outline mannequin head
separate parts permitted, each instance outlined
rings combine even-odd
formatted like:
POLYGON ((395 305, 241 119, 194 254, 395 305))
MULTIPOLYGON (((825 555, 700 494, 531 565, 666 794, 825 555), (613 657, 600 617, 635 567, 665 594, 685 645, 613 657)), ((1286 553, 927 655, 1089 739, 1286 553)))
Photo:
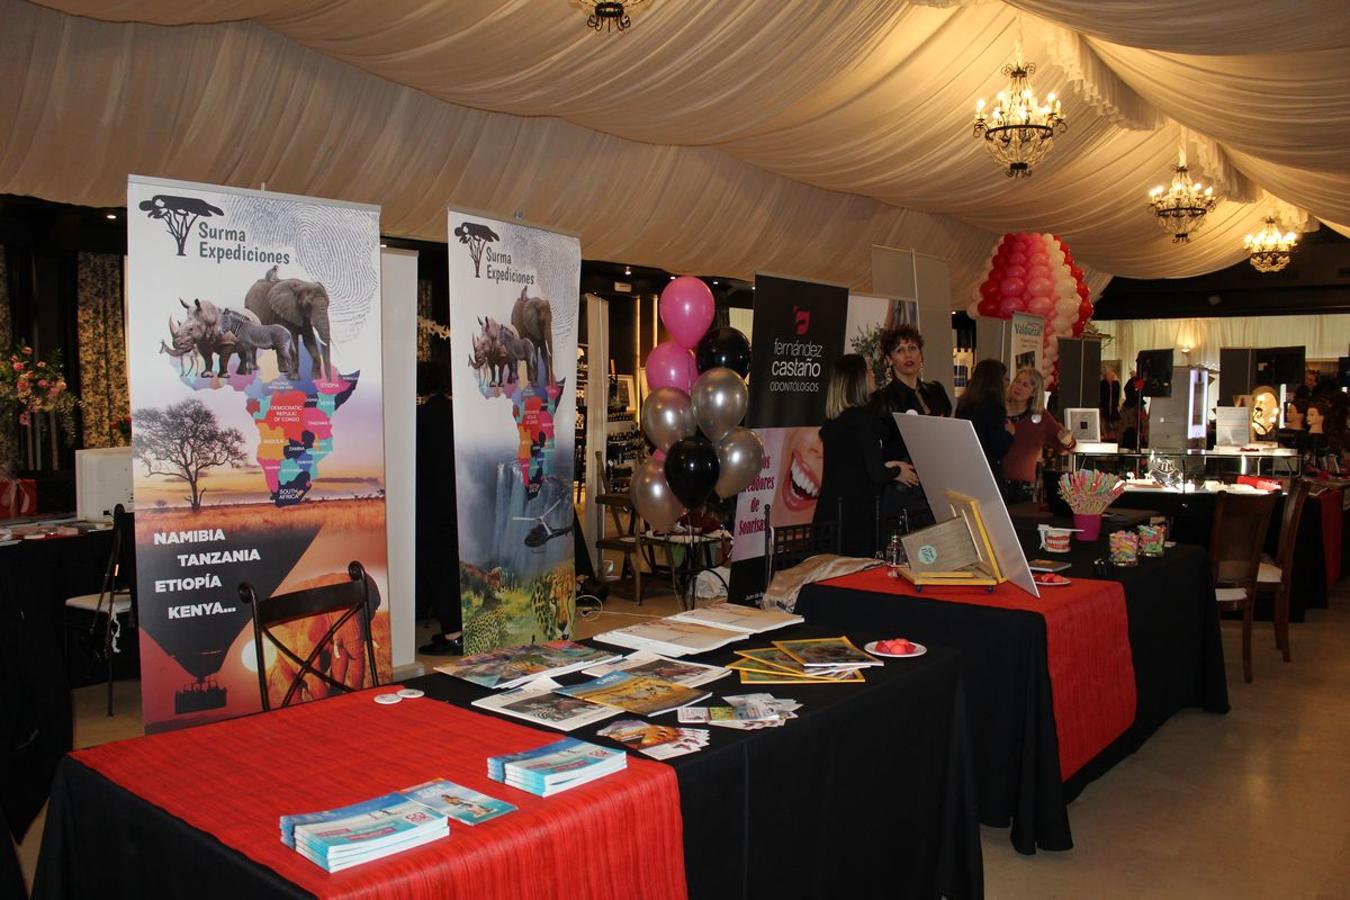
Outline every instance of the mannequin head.
POLYGON ((1257 387, 1252 394, 1252 422, 1254 434, 1259 438, 1264 438, 1274 432, 1278 424, 1279 414, 1279 407, 1278 398, 1274 390, 1269 387, 1257 387))
POLYGON ((1329 404, 1320 400, 1309 404, 1306 414, 1306 426, 1309 434, 1324 434, 1326 419, 1330 412, 1329 404))
POLYGON ((1306 416, 1309 402, 1305 400, 1293 400, 1286 405, 1285 420, 1286 428, 1298 431, 1306 430, 1306 416))

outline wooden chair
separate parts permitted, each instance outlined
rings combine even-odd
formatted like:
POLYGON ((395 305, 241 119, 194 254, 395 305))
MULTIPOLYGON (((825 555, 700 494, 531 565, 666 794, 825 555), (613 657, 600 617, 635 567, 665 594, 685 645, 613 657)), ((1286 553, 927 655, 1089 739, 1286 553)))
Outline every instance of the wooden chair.
POLYGON ((1262 561, 1259 565, 1256 592, 1274 597, 1274 628, 1277 648, 1281 650, 1284 662, 1289 662, 1291 658, 1289 635, 1289 609, 1297 540, 1305 504, 1310 492, 1310 486, 1307 481, 1297 480, 1286 497, 1281 519, 1281 527, 1276 556, 1273 562, 1262 561))
POLYGON ((604 514, 600 516, 600 532, 596 541, 597 555, 601 557, 601 575, 604 571, 603 551, 608 550, 623 553, 622 566, 617 580, 631 578, 633 582, 635 599, 639 607, 643 601, 641 564, 643 547, 641 518, 635 509, 628 493, 611 490, 605 473, 603 452, 596 450, 597 472, 601 490, 593 500, 597 505, 607 510, 615 529, 615 534, 609 534, 604 514))
POLYGON ((840 544, 840 518, 842 514, 842 500, 833 521, 774 527, 770 525, 771 515, 771 505, 765 505, 763 516, 765 586, 771 583, 775 572, 794 566, 811 556, 826 553, 838 553, 840 544))
POLYGON ((120 503, 114 508, 110 552, 99 592, 68 597, 63 603, 66 630, 84 632, 80 642, 97 664, 106 664, 107 692, 106 713, 109 718, 113 715, 113 658, 122 651, 121 643, 124 624, 136 628, 134 527, 132 515, 120 503))
POLYGON ((374 610, 369 579, 361 563, 354 561, 347 566, 349 581, 260 598, 248 582, 241 583, 238 588, 240 600, 250 608, 253 626, 256 666, 263 711, 271 709, 264 652, 264 637, 279 652, 298 667, 280 705, 284 707, 290 704, 300 690, 307 689, 306 677, 314 677, 336 690, 345 693, 354 690, 329 674, 338 652, 336 637, 339 630, 352 619, 356 620, 365 649, 367 667, 372 687, 379 684, 371 627, 374 610), (323 614, 339 614, 303 660, 270 630, 278 624, 323 614), (329 661, 320 670, 315 664, 322 659, 329 661))
POLYGON ((1221 611, 1242 612, 1242 643, 1244 680, 1249 683, 1253 680, 1251 654, 1251 635, 1257 578, 1267 531, 1277 498, 1274 494, 1251 496, 1220 492, 1217 500, 1210 538, 1209 556, 1216 601, 1221 611))

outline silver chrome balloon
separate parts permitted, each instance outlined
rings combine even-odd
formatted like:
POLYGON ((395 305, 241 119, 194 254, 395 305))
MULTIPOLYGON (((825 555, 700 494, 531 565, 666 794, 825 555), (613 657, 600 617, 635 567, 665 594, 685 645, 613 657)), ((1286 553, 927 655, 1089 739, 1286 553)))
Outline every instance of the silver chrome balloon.
POLYGON ((759 435, 751 429, 736 426, 716 444, 719 463, 719 476, 714 490, 719 497, 726 499, 745 489, 759 475, 763 462, 763 446, 759 435))
POLYGON ((685 510, 673 494, 666 479, 663 462, 649 458, 636 468, 630 483, 630 497, 638 514, 657 532, 666 532, 672 529, 685 510))
POLYGON ((679 439, 694 435, 697 427, 694 419, 690 397, 678 388, 664 386, 651 391, 643 402, 640 415, 640 422, 643 432, 655 445, 658 450, 665 451, 679 439))
POLYGON ((713 442, 719 441, 743 420, 748 408, 748 389, 742 377, 729 368, 717 367, 702 373, 694 384, 691 394, 694 417, 699 429, 713 442))

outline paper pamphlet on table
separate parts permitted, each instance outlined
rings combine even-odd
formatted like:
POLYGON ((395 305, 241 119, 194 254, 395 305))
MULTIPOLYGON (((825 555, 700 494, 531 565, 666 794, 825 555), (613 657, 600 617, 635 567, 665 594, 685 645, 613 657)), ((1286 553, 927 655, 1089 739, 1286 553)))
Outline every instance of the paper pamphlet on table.
POLYGON ((473 706, 543 725, 563 731, 568 731, 612 717, 618 713, 618 709, 598 705, 585 700, 554 693, 561 686, 550 678, 539 678, 522 687, 480 698, 472 702, 473 706))
POLYGON ((831 638, 809 639, 789 641, 775 641, 774 646, 788 654, 801 663, 807 672, 817 668, 841 669, 846 668, 860 668, 883 665, 882 661, 858 648, 845 636, 831 638))
POLYGON ((727 705, 682 708, 678 712, 678 721, 682 723, 700 723, 738 729, 749 730, 782 726, 788 720, 796 717, 796 711, 802 705, 799 701, 776 698, 766 692, 742 695, 727 695, 722 698, 727 705))
POLYGON ((760 633, 804 622, 803 616, 776 610, 769 610, 737 604, 718 603, 709 606, 681 612, 667 618, 671 621, 691 622, 718 628, 749 633, 760 633))
POLYGON ((445 816, 465 825, 473 826, 516 810, 516 806, 447 780, 439 779, 403 789, 400 793, 435 810, 445 816))
POLYGON ((638 752, 658 760, 684 755, 702 750, 709 742, 710 732, 706 729, 659 725, 639 720, 627 719, 609 724, 597 733, 619 743, 631 751, 638 752))
POLYGON ((644 716, 655 715, 697 702, 710 696, 709 692, 662 679, 625 672, 613 672, 587 682, 558 688, 557 693, 644 716))
POLYGON ((663 679, 689 687, 694 687, 714 681, 730 674, 729 668, 679 660, 673 660, 648 651, 636 651, 631 654, 612 663, 600 664, 582 670, 584 674, 597 677, 616 671, 624 671, 634 675, 645 675, 663 679))
POLYGON ((619 659, 618 654, 565 640, 505 648, 470 656, 435 667, 436 671, 489 688, 506 689, 517 687, 532 679, 559 675, 619 659))
POLYGON ((624 752, 612 750, 572 738, 567 738, 545 746, 514 754, 489 757, 487 761, 489 778, 544 797, 572 788, 626 768, 627 756, 624 752))
POLYGON ((595 635, 594 639, 604 643, 676 657, 707 652, 746 638, 746 633, 701 625, 694 623, 673 621, 667 618, 645 622, 595 635))
POLYGON ((334 872, 411 848, 448 835, 450 826, 445 815, 401 793, 396 792, 345 807, 321 812, 280 817, 281 841, 327 871, 334 872))
POLYGON ((1036 597, 1040 595, 1007 509, 1006 504, 970 421, 961 419, 895 413, 894 417, 936 521, 944 521, 960 514, 945 498, 952 492, 977 500, 982 520, 1002 577, 1036 597))

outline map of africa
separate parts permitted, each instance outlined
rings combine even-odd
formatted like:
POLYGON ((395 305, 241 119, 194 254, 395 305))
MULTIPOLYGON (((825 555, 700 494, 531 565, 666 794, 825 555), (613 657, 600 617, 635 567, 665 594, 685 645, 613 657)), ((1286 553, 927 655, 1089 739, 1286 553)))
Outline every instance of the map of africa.
POLYGON ((262 469, 273 501, 279 507, 296 504, 304 499, 318 474, 318 463, 333 450, 334 432, 332 422, 334 412, 348 400, 355 390, 359 376, 359 372, 327 381, 287 382, 288 387, 272 389, 273 382, 265 383, 256 378, 245 388, 246 407, 258 430, 259 440, 256 459, 262 469))

